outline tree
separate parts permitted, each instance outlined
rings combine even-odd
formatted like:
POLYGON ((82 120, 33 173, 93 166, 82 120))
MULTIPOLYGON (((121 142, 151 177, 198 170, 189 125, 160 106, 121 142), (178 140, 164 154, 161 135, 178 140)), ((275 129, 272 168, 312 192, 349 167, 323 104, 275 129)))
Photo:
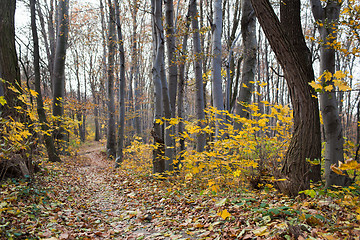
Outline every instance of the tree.
POLYGON ((281 10, 282 17, 280 22, 268 0, 251 0, 255 12, 261 26, 279 62, 283 69, 288 86, 293 107, 294 123, 294 129, 292 138, 285 156, 284 163, 281 173, 286 177, 286 181, 279 182, 278 186, 282 192, 291 196, 297 195, 299 191, 309 188, 311 175, 310 172, 310 165, 307 160, 320 159, 321 154, 320 125, 318 103, 316 99, 312 97, 314 90, 307 84, 313 80, 313 72, 310 62, 308 51, 304 52, 305 46, 300 42, 304 42, 302 33, 300 15, 300 0, 286 1, 281 3, 288 8, 281 10), (287 18, 292 22, 283 22, 287 18))
POLYGON ((116 158, 116 139, 115 116, 115 108, 114 85, 115 51, 116 38, 115 31, 115 11, 112 1, 108 0, 109 12, 109 21, 108 44, 108 81, 107 86, 108 96, 107 94, 108 100, 108 118, 107 141, 107 154, 109 158, 116 158))
MULTIPOLYGON (((204 110, 204 100, 203 79, 202 60, 201 56, 202 52, 200 41, 199 24, 197 18, 198 14, 196 0, 191 0, 189 7, 189 16, 191 17, 191 21, 193 33, 193 43, 195 56, 194 69, 195 74, 196 94, 196 112, 199 126, 202 127, 204 126, 205 115, 204 110)), ((197 151, 201 153, 204 149, 206 142, 206 137, 204 133, 199 133, 197 137, 197 151)))
POLYGON ((125 56, 123 43, 124 43, 122 35, 122 32, 120 20, 120 13, 118 1, 117 0, 115 1, 116 17, 116 22, 117 28, 118 40, 120 67, 120 75, 119 82, 120 80, 119 89, 120 87, 119 94, 120 105, 119 110, 119 126, 117 148, 116 167, 119 167, 119 165, 123 160, 123 147, 124 143, 125 115, 125 56))
MULTIPOLYGON (((252 7, 250 0, 243 0, 242 3, 241 33, 242 33, 244 58, 243 62, 240 88, 236 110, 236 114, 243 118, 244 117, 249 117, 249 113, 245 110, 247 104, 251 102, 251 97, 255 80, 256 62, 257 58, 256 57, 257 46, 256 33, 256 18, 255 13, 252 7)), ((234 126, 236 130, 241 128, 241 123, 235 122, 234 126)))
POLYGON ((153 152, 153 173, 161 173, 165 171, 165 161, 163 157, 165 149, 164 148, 164 138, 162 126, 160 124, 163 114, 163 96, 161 76, 161 65, 165 63, 163 63, 163 51, 161 54, 161 44, 163 47, 163 37, 160 31, 160 26, 162 25, 161 18, 161 1, 151 0, 152 8, 152 20, 153 42, 153 60, 152 77, 154 85, 154 123, 152 133, 154 140, 154 144, 156 147, 153 152))
POLYGON ((33 55, 34 59, 35 85, 35 89, 37 93, 37 111, 42 130, 46 132, 44 135, 45 145, 47 150, 48 156, 50 161, 54 162, 56 161, 60 161, 60 158, 57 153, 55 147, 53 138, 49 131, 48 123, 46 118, 46 114, 44 109, 42 95, 41 87, 40 64, 40 58, 39 43, 37 31, 36 21, 36 17, 35 8, 36 0, 30 0, 31 20, 31 24, 33 39, 34 48, 33 55))
MULTIPOLYGON (((214 14, 214 21, 212 27, 212 52, 213 56, 212 67, 212 90, 214 106, 218 112, 224 110, 224 106, 222 86, 222 77, 221 73, 222 63, 222 48, 221 44, 222 28, 222 0, 214 0, 213 4, 214 14)), ((216 131, 215 135, 217 136, 222 135, 219 130, 222 128, 223 122, 221 122, 225 120, 224 115, 216 113, 217 122, 216 131)))
POLYGON ((14 118, 19 120, 20 115, 17 113, 13 107, 17 106, 21 103, 17 100, 18 94, 11 90, 10 90, 9 86, 13 86, 21 92, 20 70, 18 64, 18 58, 16 53, 15 42, 15 24, 14 20, 16 4, 16 1, 12 0, 5 0, 0 2, 0 70, 0 78, 4 80, 0 80, 0 93, 2 93, 0 96, 3 96, 7 103, 2 110, 1 116, 5 117, 10 116, 14 118))
MULTIPOLYGON (((53 86, 53 115, 56 117, 62 117, 64 114, 64 108, 65 86, 65 66, 67 43, 68 39, 69 25, 69 16, 68 12, 69 8, 69 0, 63 0, 58 2, 58 13, 57 17, 58 23, 58 28, 56 42, 55 59, 54 57, 53 80, 52 78, 53 86)), ((65 140, 64 130, 60 127, 56 134, 56 138, 60 140, 65 140)))
MULTIPOLYGON (((331 170, 331 165, 338 165, 338 162, 344 162, 344 153, 343 149, 344 141, 340 115, 339 114, 338 103, 332 78, 326 78, 325 75, 322 79, 322 86, 333 86, 332 91, 323 91, 320 95, 320 101, 321 113, 323 117, 325 138, 326 143, 325 148, 325 171, 326 187, 331 187, 332 185, 345 186, 350 184, 350 178, 346 175, 340 175, 331 170)), ((319 0, 311 0, 312 10, 315 21, 319 23, 318 29, 320 34, 321 43, 320 50, 320 74, 335 73, 335 50, 332 46, 337 38, 337 28, 341 5, 341 1, 335 0, 330 0, 326 1, 326 6, 322 8, 322 2, 319 0)))

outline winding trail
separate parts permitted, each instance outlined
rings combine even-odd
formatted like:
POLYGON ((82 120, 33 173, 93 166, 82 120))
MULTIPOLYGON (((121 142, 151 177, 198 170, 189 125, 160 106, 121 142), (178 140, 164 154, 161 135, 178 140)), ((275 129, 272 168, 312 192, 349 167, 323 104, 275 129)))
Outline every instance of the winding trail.
POLYGON ((73 163, 66 164, 69 168, 70 176, 77 181, 70 182, 71 189, 70 194, 79 197, 74 207, 77 209, 83 208, 83 214, 80 213, 81 216, 90 215, 87 219, 90 224, 85 228, 85 232, 76 234, 73 236, 82 236, 92 239, 194 239, 179 229, 179 234, 173 233, 168 233, 168 227, 164 226, 156 219, 156 215, 162 214, 162 209, 153 207, 154 202, 158 199, 151 199, 151 195, 146 193, 146 190, 141 190, 143 182, 138 182, 133 179, 128 179, 128 176, 120 176, 121 172, 115 170, 113 162, 106 159, 105 150, 101 143, 94 142, 80 148, 77 154, 77 166, 72 167, 73 163), (144 198, 147 194, 149 198, 144 198))

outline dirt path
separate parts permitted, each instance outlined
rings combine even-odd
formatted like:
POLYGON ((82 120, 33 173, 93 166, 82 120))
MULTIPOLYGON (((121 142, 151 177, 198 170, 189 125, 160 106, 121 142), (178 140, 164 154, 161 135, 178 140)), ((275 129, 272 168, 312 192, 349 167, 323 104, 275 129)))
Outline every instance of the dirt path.
POLYGON ((191 237, 179 230, 180 234, 171 234, 167 233, 167 227, 159 226, 159 222, 157 222, 156 215, 162 213, 161 209, 154 209, 152 199, 143 199, 138 183, 134 183, 132 179, 128 179, 119 175, 120 173, 113 169, 113 162, 106 159, 104 152, 104 147, 99 143, 91 143, 93 144, 81 148, 78 153, 81 163, 77 168, 73 169, 74 178, 80 180, 81 184, 81 188, 76 190, 85 201, 86 206, 85 213, 95 215, 96 220, 92 219, 91 222, 95 224, 90 232, 95 231, 87 236, 93 239, 191 239, 191 237))

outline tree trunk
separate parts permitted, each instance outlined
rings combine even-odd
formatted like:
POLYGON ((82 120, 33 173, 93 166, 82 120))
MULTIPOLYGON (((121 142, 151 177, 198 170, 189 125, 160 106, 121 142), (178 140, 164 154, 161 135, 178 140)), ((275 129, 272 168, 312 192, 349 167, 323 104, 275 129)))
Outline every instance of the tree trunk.
POLYGON ((5 101, 8 103, 0 108, 2 118, 3 117, 10 116, 18 120, 19 115, 13 107, 18 106, 20 103, 17 97, 17 93, 9 89, 10 84, 11 85, 18 89, 21 92, 20 70, 18 64, 18 60, 16 52, 15 41, 15 24, 14 20, 16 4, 16 1, 12 0, 2 0, 0 3, 0 69, 0 77, 5 81, 0 81, 0 92, 3 92, 0 96, 4 96, 5 101))
MULTIPOLYGON (((57 16, 58 22, 58 30, 57 34, 55 55, 53 73, 53 116, 61 118, 64 114, 65 80, 65 68, 66 52, 68 36, 69 28, 69 16, 68 12, 69 6, 69 0, 64 0, 58 2, 58 12, 57 16)), ((57 124, 59 128, 56 132, 54 137, 60 141, 58 146, 61 151, 65 151, 65 145, 61 141, 65 142, 66 140, 65 130, 61 126, 61 120, 57 124)))
MULTIPOLYGON (((196 0, 191 0, 189 8, 189 14, 191 18, 192 23, 193 37, 193 42, 195 57, 194 70, 195 74, 196 94, 196 111, 198 124, 202 129, 204 126, 205 117, 204 108, 204 94, 203 79, 202 60, 201 56, 203 52, 202 51, 200 41, 199 24, 197 19, 198 13, 196 0)), ((204 149, 206 142, 206 137, 205 133, 200 132, 197 136, 197 151, 200 152, 204 151, 204 149)))
MULTIPOLYGON (((346 175, 339 175, 331 170, 331 165, 334 165, 338 166, 338 162, 344 162, 344 153, 343 149, 344 141, 340 115, 339 116, 338 102, 336 97, 335 88, 331 91, 325 91, 320 94, 320 107, 323 118, 325 134, 325 139, 326 143, 325 148, 325 171, 326 187, 330 187, 333 185, 342 186, 346 186, 351 183, 350 178, 346 175)), ((341 4, 336 0, 328 0, 324 9, 320 0, 311 0, 313 14, 316 21, 323 24, 319 28, 321 41, 320 54, 320 75, 326 72, 335 73, 335 49, 329 46, 336 41, 337 35, 336 30, 340 12, 341 4)), ((322 86, 330 85, 334 86, 332 80, 326 81, 323 77, 322 82, 322 86)))
MULTIPOLYGON (((257 61, 256 55, 257 53, 256 25, 256 18, 255 13, 252 7, 250 0, 242 0, 242 7, 241 30, 243 42, 243 50, 244 56, 242 70, 240 88, 237 106, 236 107, 236 114, 243 118, 249 118, 249 113, 246 109, 246 106, 250 103, 252 94, 254 88, 255 76, 257 61)), ((235 129, 240 130, 243 125, 239 122, 235 121, 234 126, 235 129)))
POLYGON ((121 162, 123 161, 123 152, 124 140, 125 118, 125 56, 123 42, 122 31, 120 23, 120 14, 118 0, 115 0, 116 14, 117 31, 118 37, 120 67, 120 71, 119 98, 120 104, 119 111, 119 124, 118 128, 119 128, 118 136, 117 151, 116 163, 116 167, 119 167, 121 162))
POLYGON ((107 141, 107 152, 108 158, 112 159, 116 159, 116 138, 115 115, 115 105, 114 88, 114 84, 115 52, 116 37, 115 32, 115 10, 111 0, 108 0, 109 12, 109 21, 108 44, 108 84, 107 88, 108 94, 108 103, 107 101, 108 109, 108 118, 107 141))
MULTIPOLYGON (((222 28, 222 0, 214 0, 213 3, 214 15, 214 19, 212 29, 212 52, 213 56, 212 67, 212 89, 213 101, 216 111, 220 111, 224 110, 224 104, 222 86, 222 77, 221 73, 222 63, 222 48, 221 44, 222 28)), ((219 130, 223 128, 224 121, 226 116, 217 112, 215 116, 216 116, 216 131, 215 136, 218 137, 223 134, 219 130)))
POLYGON ((161 11, 158 9, 161 8, 161 1, 152 0, 152 12, 153 20, 152 18, 153 40, 153 49, 154 53, 153 60, 152 76, 154 84, 154 111, 155 119, 152 134, 154 140, 154 144, 156 147, 153 152, 153 173, 163 173, 165 170, 164 147, 164 137, 162 127, 158 121, 161 121, 163 116, 163 104, 162 83, 160 73, 161 63, 161 59, 159 55, 159 48, 161 39, 160 34, 158 27, 159 23, 161 26, 161 11))
POLYGON ((36 24, 35 5, 36 0, 30 0, 31 20, 31 24, 33 40, 34 48, 33 53, 34 61, 35 83, 35 89, 37 93, 37 111, 42 130, 45 132, 44 136, 46 149, 48 154, 49 160, 53 162, 60 161, 60 158, 57 153, 55 147, 52 135, 49 131, 50 131, 46 117, 46 114, 43 106, 43 102, 41 88, 40 65, 40 61, 39 44, 36 24))
MULTIPOLYGON (((317 100, 311 96, 315 93, 308 83, 313 80, 307 64, 302 61, 302 52, 291 44, 289 33, 283 28, 272 7, 269 0, 251 0, 255 12, 261 26, 275 54, 283 69, 288 86, 293 106, 294 120, 294 132, 284 159, 284 163, 281 174, 288 180, 278 183, 281 192, 294 197, 297 193, 310 187, 310 165, 307 160, 320 159, 321 146, 320 135, 320 126, 318 104, 317 100)), ((300 0, 294 0, 298 6, 290 5, 294 8, 292 12, 296 17, 300 18, 300 0)), ((290 37, 300 37, 298 35, 290 37)), ((293 24, 299 24, 299 21, 293 24)), ((294 23, 286 23, 289 25, 294 23)))

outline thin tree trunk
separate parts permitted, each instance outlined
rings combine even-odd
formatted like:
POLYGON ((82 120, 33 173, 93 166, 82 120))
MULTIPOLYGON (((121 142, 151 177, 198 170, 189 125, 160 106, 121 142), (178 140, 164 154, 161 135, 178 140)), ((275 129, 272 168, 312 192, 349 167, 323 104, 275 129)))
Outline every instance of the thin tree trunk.
MULTIPOLYGON (((240 88, 237 106, 236 107, 236 114, 243 118, 249 118, 249 112, 245 110, 247 106, 250 102, 254 86, 257 61, 256 55, 257 51, 256 26, 256 18, 255 13, 252 7, 250 0, 242 0, 242 11, 241 26, 241 30, 243 41, 243 48, 244 56, 242 70, 240 88)), ((240 130, 243 125, 239 122, 234 121, 234 129, 240 130)))
MULTIPOLYGON (((222 86, 222 77, 221 73, 222 61, 222 48, 221 44, 222 28, 222 0, 214 0, 213 3, 214 15, 214 19, 212 29, 213 34, 212 37, 212 52, 213 56, 212 69, 212 89, 213 101, 216 111, 224 111, 224 104, 222 86)), ((222 134, 220 132, 223 127, 224 122, 225 118, 225 115, 220 113, 216 112, 216 134, 215 132, 216 137, 220 137, 222 134)))
MULTIPOLYGON (((191 18, 192 23, 193 37, 193 41, 195 56, 194 70, 195 74, 196 92, 196 112, 197 116, 198 124, 202 129, 205 123, 204 102, 204 94, 203 79, 202 60, 201 56, 203 52, 202 51, 200 41, 199 24, 197 19, 198 13, 196 0, 191 0, 189 8, 189 14, 191 18)), ((205 133, 201 132, 197 134, 197 151, 200 152, 204 151, 204 149, 206 142, 206 137, 205 133)))
POLYGON ((164 146, 164 137, 162 127, 158 121, 162 121, 163 111, 163 100, 162 83, 160 73, 161 63, 161 59, 159 55, 160 37, 160 33, 158 27, 159 23, 161 26, 161 11, 158 9, 161 8, 161 1, 152 0, 152 13, 153 45, 153 49, 154 53, 153 60, 152 76, 154 84, 154 102, 155 120, 153 125, 152 135, 154 139, 154 143, 156 147, 153 152, 153 173, 162 173, 165 171, 164 146))
MULTIPOLYGON (((68 12, 69 6, 69 0, 62 0, 64 1, 59 1, 57 9, 58 29, 57 34, 55 56, 54 60, 53 77, 53 115, 59 118, 63 117, 64 113, 65 83, 65 69, 66 51, 68 38, 69 26, 69 16, 68 12)), ((60 118, 57 123, 59 128, 55 133, 55 138, 59 140, 58 145, 58 149, 63 152, 65 152, 66 133, 63 127, 61 127, 61 123, 60 118)))
POLYGON ((107 141, 107 154, 110 159, 116 159, 116 138, 115 115, 115 105, 114 86, 115 54, 116 35, 115 34, 115 10, 111 0, 108 0, 109 12, 109 21, 108 44, 108 84, 107 88, 108 94, 108 103, 107 101, 108 109, 108 118, 107 141))
POLYGON ((119 89, 120 87, 119 94, 120 105, 119 110, 119 127, 118 125, 119 130, 118 135, 117 152, 116 163, 116 167, 119 167, 121 162, 123 161, 123 152, 124 140, 125 118, 125 56, 123 42, 122 31, 120 21, 120 16, 119 5, 118 0, 115 0, 116 13, 117 31, 118 37, 120 68, 120 80, 119 89))
POLYGON ((46 117, 45 111, 43 106, 43 102, 41 89, 40 64, 39 65, 40 60, 39 45, 37 30, 36 24, 35 5, 36 0, 30 0, 31 20, 31 24, 33 40, 34 48, 33 53, 34 61, 35 83, 35 89, 37 93, 37 111, 41 125, 42 130, 45 132, 44 136, 45 144, 47 151, 49 159, 51 162, 61 161, 56 151, 52 135, 49 131, 50 131, 46 117))

